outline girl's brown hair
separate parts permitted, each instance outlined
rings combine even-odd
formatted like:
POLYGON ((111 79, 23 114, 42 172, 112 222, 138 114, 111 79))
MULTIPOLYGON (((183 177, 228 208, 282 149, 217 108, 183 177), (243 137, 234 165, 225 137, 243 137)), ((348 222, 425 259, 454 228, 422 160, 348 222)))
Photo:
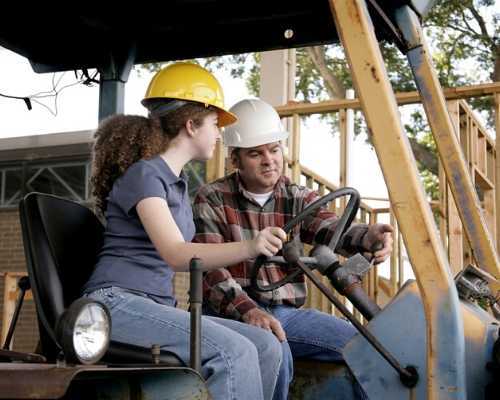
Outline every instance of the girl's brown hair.
POLYGON ((109 117, 101 122, 95 133, 94 138, 91 184, 96 210, 100 215, 104 215, 107 204, 107 198, 115 181, 134 163, 142 159, 150 159, 165 151, 170 143, 178 134, 188 120, 193 120, 195 126, 201 126, 205 116, 214 111, 211 107, 207 108, 200 104, 194 103, 189 103, 165 117, 157 118, 149 118, 132 115, 116 115, 109 117))

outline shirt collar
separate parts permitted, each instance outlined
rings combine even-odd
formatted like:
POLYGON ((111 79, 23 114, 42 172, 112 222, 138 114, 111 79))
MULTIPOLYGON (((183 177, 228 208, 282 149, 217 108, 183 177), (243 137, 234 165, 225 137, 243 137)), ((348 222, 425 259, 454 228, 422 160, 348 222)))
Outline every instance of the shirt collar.
MULTIPOLYGON (((236 189, 237 188, 238 192, 242 194, 246 198, 252 201, 256 201, 249 194, 243 185, 243 182, 237 170, 233 175, 236 189)), ((275 198, 283 193, 285 189, 287 182, 289 182, 289 179, 281 174, 274 188, 271 196, 275 198)))
POLYGON ((184 168, 181 172, 179 177, 173 172, 171 168, 163 157, 159 156, 156 156, 152 161, 156 162, 163 170, 165 173, 165 177, 168 184, 173 184, 178 182, 182 182, 187 183, 188 179, 187 175, 184 170, 184 168))

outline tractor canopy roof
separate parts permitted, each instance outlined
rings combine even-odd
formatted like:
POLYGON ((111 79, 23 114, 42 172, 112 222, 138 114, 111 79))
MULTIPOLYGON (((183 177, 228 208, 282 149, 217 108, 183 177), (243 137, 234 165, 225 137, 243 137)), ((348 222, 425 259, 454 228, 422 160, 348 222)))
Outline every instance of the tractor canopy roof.
MULTIPOLYGON (((0 17, 0 45, 28 58, 36 72, 49 72, 93 68, 109 64, 111 58, 116 60, 132 58, 135 64, 176 60, 324 44, 338 41, 328 0, 274 0, 260 1, 192 0, 170 0, 164 2, 150 3, 142 7, 137 3, 114 11, 74 10, 69 7, 57 10, 46 6, 38 11, 32 9, 30 13, 10 10, 0 17)), ((391 40, 391 35, 386 22, 376 10, 382 10, 391 19, 394 8, 407 3, 420 15, 425 14, 435 1, 429 0, 377 0, 380 7, 376 7, 376 1, 368 0, 368 4, 379 40, 391 40)))

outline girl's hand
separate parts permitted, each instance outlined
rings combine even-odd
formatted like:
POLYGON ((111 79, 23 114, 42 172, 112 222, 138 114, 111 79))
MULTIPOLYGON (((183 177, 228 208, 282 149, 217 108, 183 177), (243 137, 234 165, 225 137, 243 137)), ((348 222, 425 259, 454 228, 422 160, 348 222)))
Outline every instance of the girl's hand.
POLYGON ((251 258, 254 258, 261 254, 270 257, 276 254, 282 247, 283 243, 286 239, 286 234, 281 228, 277 227, 267 227, 258 233, 258 234, 254 239, 250 241, 250 250, 251 258))

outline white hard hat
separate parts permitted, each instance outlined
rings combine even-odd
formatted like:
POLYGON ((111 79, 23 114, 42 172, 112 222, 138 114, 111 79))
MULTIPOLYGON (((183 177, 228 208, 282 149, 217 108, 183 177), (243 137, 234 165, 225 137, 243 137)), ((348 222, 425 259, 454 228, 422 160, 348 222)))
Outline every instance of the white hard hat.
POLYGON ((284 130, 279 115, 272 106, 260 99, 246 99, 237 103, 230 108, 229 112, 237 116, 237 122, 225 128, 223 135, 223 142, 225 146, 240 148, 248 148, 279 141, 284 140, 289 136, 288 132, 284 130))

